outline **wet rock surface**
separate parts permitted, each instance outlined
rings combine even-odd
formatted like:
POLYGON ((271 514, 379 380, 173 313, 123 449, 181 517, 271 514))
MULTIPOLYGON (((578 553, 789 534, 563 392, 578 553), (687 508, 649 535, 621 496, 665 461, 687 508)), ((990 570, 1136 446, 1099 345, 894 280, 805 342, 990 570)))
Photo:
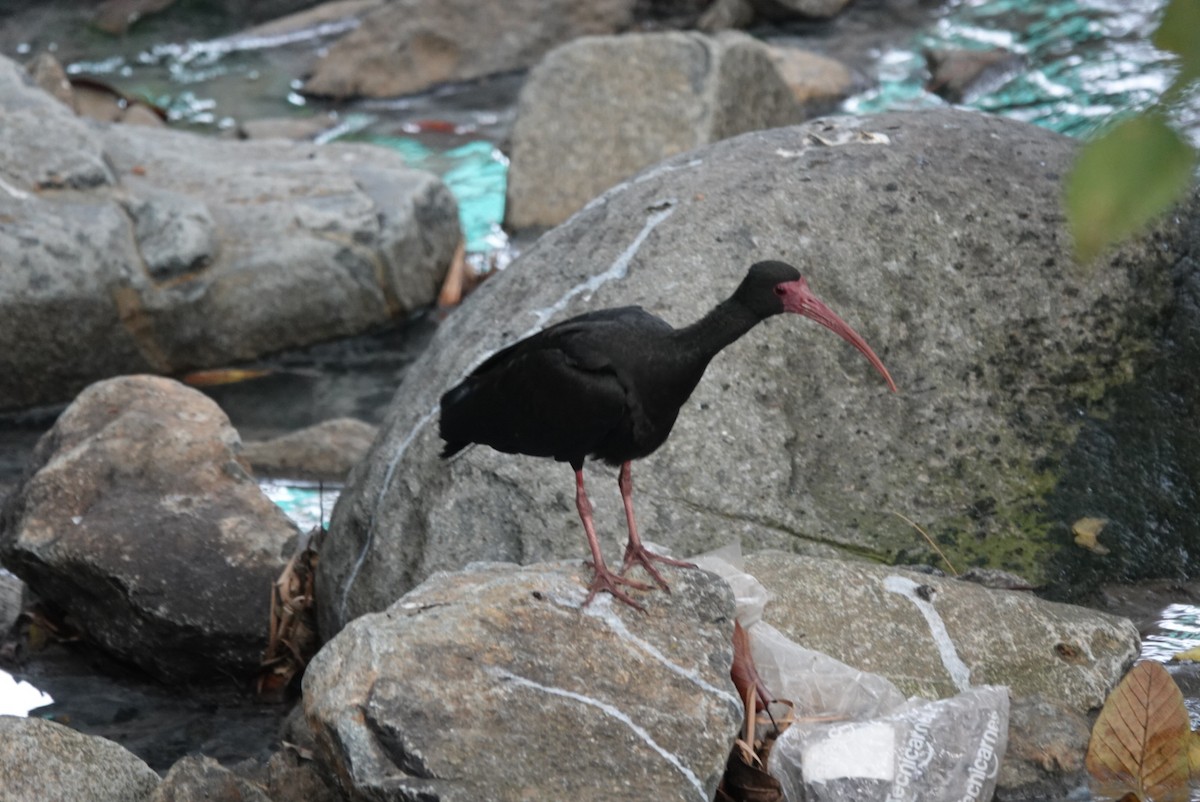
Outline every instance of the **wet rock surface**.
POLYGON ((150 802, 272 802, 265 789, 225 768, 210 758, 199 755, 186 757, 174 764, 150 798, 150 802))
POLYGON ((460 237, 455 200, 435 176, 407 168, 400 157, 382 149, 351 145, 323 147, 277 142, 237 142, 132 126, 92 126, 75 117, 61 102, 29 84, 20 66, 0 57, 0 103, 4 124, 0 156, 6 190, 0 194, 0 213, 7 222, 0 234, 0 260, 19 269, 0 271, 0 336, 14 345, 1 355, 0 410, 65 400, 93 380, 124 373, 167 372, 223 365, 274 351, 370 330, 432 301, 460 237))
POLYGON ((321 649, 304 679, 305 709, 322 757, 356 798, 403 800, 629 799, 682 800, 711 799, 743 716, 730 677, 733 601, 727 584, 701 571, 666 571, 673 592, 645 595, 645 614, 603 596, 581 611, 587 570, 572 563, 530 566, 482 564, 459 573, 437 575, 381 613, 361 617, 321 649))
POLYGON ((377 433, 377 427, 359 420, 348 418, 340 418, 331 420, 265 441, 244 443, 240 451, 242 458, 248 462, 258 476, 307 479, 317 481, 341 482, 364 457, 377 433))
POLYGON ((1085 757, 1091 733, 1091 721, 1061 702, 1045 696, 1037 695, 1014 699, 1010 708, 1008 749, 1000 768, 996 798, 997 802, 1037 801, 1049 799, 1067 798, 1072 791, 1086 784, 1085 757))
POLYGON ((238 436, 222 411, 206 397, 169 379, 141 376, 108 380, 89 387, 64 413, 36 449, 25 480, 6 500, 0 518, 0 555, 43 601, 57 608, 87 638, 159 677, 177 680, 210 676, 216 672, 247 676, 255 669, 265 644, 270 587, 290 554, 286 544, 298 533, 293 523, 264 495, 237 456, 238 436))
MULTIPOLYGON (((959 564, 1004 567, 1045 585, 1051 555, 1075 549, 1056 529, 1088 511, 1078 506, 1046 519, 1046 493, 1066 472, 1083 477, 1106 469, 1083 460, 1062 463, 1082 428, 1118 409, 1114 388, 1136 382, 1145 365, 1161 358, 1158 322, 1175 304, 1171 270, 1197 242, 1191 205, 1156 233, 1114 252, 1086 276, 1074 266, 1059 207, 1060 183, 1075 150, 1074 141, 1034 127, 972 112, 933 111, 826 120, 737 137, 668 160, 615 188, 545 236, 509 269, 488 282, 443 325, 407 375, 368 459, 338 503, 320 567, 322 628, 329 634, 363 611, 381 609, 425 576, 481 559, 530 561, 581 554, 582 544, 568 470, 549 461, 500 454, 481 447, 442 463, 436 425, 438 397, 490 353, 551 323, 584 311, 636 302, 675 325, 688 324, 733 290, 751 261, 776 257, 798 264, 818 293, 874 346, 902 389, 892 397, 859 354, 835 337, 792 319, 770 319, 717 357, 679 417, 668 444, 633 469, 642 535, 691 554, 740 538, 747 550, 774 548, 830 556, 844 549, 902 562, 930 560, 918 536, 892 510, 923 524, 959 564)), ((588 469, 602 540, 621 528, 614 473, 600 466, 588 469)), ((1177 437, 1191 437, 1197 422, 1177 411, 1167 418, 1177 437)), ((1171 376, 1184 371, 1182 360, 1162 360, 1171 376)))
POLYGON ((755 10, 760 17, 779 19, 794 17, 824 19, 834 17, 849 4, 849 0, 751 0, 755 10))
POLYGON ((264 703, 254 696, 251 683, 216 674, 184 686, 170 686, 88 645, 53 641, 32 650, 25 635, 1 643, 0 667, 50 695, 55 701, 33 711, 31 716, 63 724, 78 732, 117 743, 162 775, 187 754, 203 754, 230 766, 249 761, 266 762, 279 744, 281 724, 289 711, 286 705, 264 703))
POLYGON ((1009 74, 1021 69, 1022 63, 1020 56, 999 48, 988 50, 932 50, 925 54, 931 72, 929 89, 953 103, 961 103, 972 95, 983 94, 991 90, 991 86, 999 83, 1009 74))
POLYGON ((781 76, 791 91, 797 103, 801 104, 805 118, 836 111, 837 104, 849 94, 854 81, 847 67, 837 60, 815 53, 792 47, 771 47, 771 55, 781 76))
POLYGON ((475 3, 471 0, 394 0, 365 15, 359 27, 339 39, 317 63, 304 88, 310 93, 344 98, 358 96, 382 97, 415 93, 441 83, 469 80, 529 67, 556 45, 581 36, 614 33, 633 22, 633 0, 600 0, 583 4, 567 0, 523 0, 496 5, 475 3))

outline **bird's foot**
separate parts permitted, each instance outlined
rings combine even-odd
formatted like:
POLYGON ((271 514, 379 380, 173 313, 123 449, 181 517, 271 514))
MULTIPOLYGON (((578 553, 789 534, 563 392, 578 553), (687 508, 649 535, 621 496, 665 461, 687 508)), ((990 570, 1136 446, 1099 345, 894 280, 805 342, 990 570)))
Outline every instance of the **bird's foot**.
POLYGON ((652 552, 647 549, 639 543, 635 544, 631 542, 626 547, 623 565, 620 574, 625 575, 633 565, 640 564, 663 591, 670 592, 669 586, 658 570, 653 566, 653 562, 660 562, 667 565, 686 568, 697 568, 695 564, 652 552))
POLYGON ((623 585, 638 590, 652 590, 651 586, 644 583, 626 578, 609 570, 606 566, 597 567, 591 563, 586 563, 593 567, 594 575, 589 587, 589 592, 583 606, 587 606, 598 592, 608 592, 618 600, 635 608, 642 612, 646 612, 645 607, 618 586, 623 585))

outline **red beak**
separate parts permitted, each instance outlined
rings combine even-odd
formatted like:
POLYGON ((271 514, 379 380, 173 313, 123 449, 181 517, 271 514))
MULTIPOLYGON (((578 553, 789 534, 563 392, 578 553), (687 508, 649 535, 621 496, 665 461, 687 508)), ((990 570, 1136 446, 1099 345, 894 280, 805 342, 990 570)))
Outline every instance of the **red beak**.
POLYGON ((892 392, 898 392, 895 384, 883 363, 861 336, 811 292, 805 278, 801 277, 795 281, 782 283, 775 288, 781 295, 785 311, 809 318, 832 331, 860 351, 884 378, 892 392))

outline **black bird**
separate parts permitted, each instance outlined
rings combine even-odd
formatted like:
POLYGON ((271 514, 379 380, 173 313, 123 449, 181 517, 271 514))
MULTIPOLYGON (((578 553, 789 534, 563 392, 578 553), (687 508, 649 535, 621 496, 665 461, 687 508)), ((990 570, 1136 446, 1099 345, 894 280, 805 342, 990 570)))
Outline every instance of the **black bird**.
POLYGON ((639 609, 643 608, 618 585, 649 590, 649 586, 623 576, 633 564, 641 564, 664 590, 668 587, 653 561, 685 567, 690 564, 651 552, 642 545, 633 516, 630 461, 651 454, 665 442, 681 408, 695 388, 712 358, 765 318, 786 312, 803 315, 830 329, 863 353, 895 393, 896 387, 884 365, 863 339, 811 292, 806 281, 793 266, 775 260, 754 263, 734 293, 693 325, 677 329, 638 306, 598 310, 558 323, 495 353, 440 399, 440 435, 446 442, 441 457, 449 457, 476 442, 503 452, 550 458, 571 464, 576 476, 576 505, 589 542, 594 573, 586 603, 602 590, 639 609), (594 528, 591 504, 584 489, 583 464, 589 456, 619 467, 619 483, 630 533, 620 574, 611 572, 604 562, 594 528))

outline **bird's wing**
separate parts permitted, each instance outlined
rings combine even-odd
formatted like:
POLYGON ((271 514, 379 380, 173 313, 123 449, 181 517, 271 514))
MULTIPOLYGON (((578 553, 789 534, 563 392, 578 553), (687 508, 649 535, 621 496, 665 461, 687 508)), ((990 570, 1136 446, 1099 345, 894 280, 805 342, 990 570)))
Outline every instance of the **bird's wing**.
POLYGON ((660 323, 662 322, 648 313, 639 305, 599 310, 582 314, 551 326, 501 349, 490 356, 470 373, 470 377, 477 377, 487 373, 499 365, 506 363, 520 353, 550 347, 563 347, 571 341, 578 342, 580 337, 593 339, 597 331, 607 328, 607 324, 626 324, 642 318, 649 318, 660 323))
POLYGON ((591 330, 576 319, 539 333, 493 355, 458 386, 446 393, 442 400, 440 429, 449 453, 465 443, 483 443, 504 452, 546 456, 578 464, 596 448, 596 444, 622 422, 626 407, 626 392, 608 358, 587 333, 591 330))

